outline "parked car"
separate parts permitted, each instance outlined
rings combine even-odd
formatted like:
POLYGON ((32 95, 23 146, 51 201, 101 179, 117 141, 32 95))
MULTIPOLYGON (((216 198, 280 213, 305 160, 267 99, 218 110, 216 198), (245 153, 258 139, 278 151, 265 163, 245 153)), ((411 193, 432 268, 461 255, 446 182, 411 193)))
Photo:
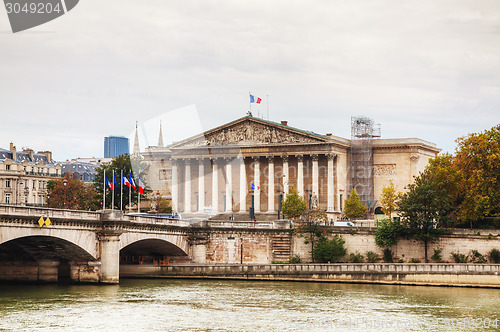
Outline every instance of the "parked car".
POLYGON ((354 227, 354 224, 351 222, 334 222, 334 226, 350 227, 354 227))

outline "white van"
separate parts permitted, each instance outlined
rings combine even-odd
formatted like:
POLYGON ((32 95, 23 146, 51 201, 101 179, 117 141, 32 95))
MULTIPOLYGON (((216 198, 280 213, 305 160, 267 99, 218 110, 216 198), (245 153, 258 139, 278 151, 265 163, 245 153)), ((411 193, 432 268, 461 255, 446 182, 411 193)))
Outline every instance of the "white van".
POLYGON ((350 227, 354 227, 354 224, 351 222, 334 222, 334 226, 350 227))

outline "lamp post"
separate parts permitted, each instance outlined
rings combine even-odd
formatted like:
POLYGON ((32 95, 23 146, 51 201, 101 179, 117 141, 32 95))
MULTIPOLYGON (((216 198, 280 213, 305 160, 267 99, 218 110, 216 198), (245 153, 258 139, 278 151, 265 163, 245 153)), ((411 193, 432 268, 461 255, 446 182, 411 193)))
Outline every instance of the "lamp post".
POLYGON ((281 214, 283 195, 284 193, 283 188, 283 183, 285 175, 286 174, 284 174, 280 176, 277 183, 279 200, 278 219, 278 220, 281 219, 281 214))
POLYGON ((156 206, 157 216, 159 216, 159 205, 160 197, 160 193, 161 192, 157 191, 156 196, 156 206))
POLYGON ((21 190, 23 183, 20 179, 18 182, 17 189, 16 201, 16 205, 22 205, 21 200, 21 190))
POLYGON ((67 188, 68 180, 66 178, 63 180, 64 192, 64 197, 63 208, 66 209, 66 205, 67 193, 67 188))

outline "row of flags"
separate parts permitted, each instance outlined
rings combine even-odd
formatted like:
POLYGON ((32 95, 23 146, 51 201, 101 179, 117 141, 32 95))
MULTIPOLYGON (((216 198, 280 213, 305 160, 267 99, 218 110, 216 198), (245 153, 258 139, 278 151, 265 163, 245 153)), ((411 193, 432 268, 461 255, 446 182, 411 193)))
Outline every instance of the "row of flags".
MULTIPOLYGON (((127 178, 123 173, 122 176, 122 184, 124 184, 128 187, 133 189, 134 190, 139 191, 139 193, 144 194, 144 185, 139 174, 138 181, 138 186, 136 186, 134 181, 131 175, 131 173, 129 173, 129 178, 127 178)), ((114 188, 117 184, 116 178, 114 172, 113 173, 113 182, 110 182, 107 177, 105 173, 104 172, 104 177, 105 185, 109 187, 112 192, 114 188)))

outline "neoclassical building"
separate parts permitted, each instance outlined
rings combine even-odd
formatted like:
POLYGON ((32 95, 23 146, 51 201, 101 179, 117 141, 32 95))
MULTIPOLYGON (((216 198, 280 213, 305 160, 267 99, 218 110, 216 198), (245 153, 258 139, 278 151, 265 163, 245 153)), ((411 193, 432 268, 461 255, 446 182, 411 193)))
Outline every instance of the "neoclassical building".
MULTIPOLYGON (((148 148, 141 154, 144 162, 148 164, 148 171, 145 178, 147 187, 155 194, 160 194, 171 198, 174 211, 186 214, 248 213, 252 207, 256 213, 278 213, 281 199, 289 192, 290 186, 294 186, 309 204, 324 209, 333 221, 342 215, 343 202, 354 185, 353 178, 360 170, 353 167, 353 145, 351 140, 327 134, 323 135, 289 126, 286 121, 278 123, 250 116, 246 116, 195 136, 165 147, 161 141, 161 130, 158 146, 148 148)), ((435 157, 440 150, 433 144, 420 139, 372 139, 370 143, 369 187, 371 198, 367 202, 372 211, 377 207, 382 188, 392 181, 400 192, 424 169, 430 158, 435 157)))

